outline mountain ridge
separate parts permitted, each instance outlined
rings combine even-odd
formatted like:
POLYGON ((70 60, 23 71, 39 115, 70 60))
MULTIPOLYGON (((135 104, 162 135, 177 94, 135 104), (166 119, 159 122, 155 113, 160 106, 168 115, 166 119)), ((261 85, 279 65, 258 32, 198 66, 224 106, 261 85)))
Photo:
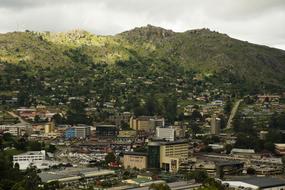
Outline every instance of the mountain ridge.
POLYGON ((219 75, 226 72, 241 80, 245 80, 254 83, 264 82, 284 86, 285 77, 285 51, 279 49, 247 42, 232 38, 227 35, 204 28, 200 29, 190 30, 183 32, 175 32, 171 30, 151 25, 148 25, 143 27, 139 27, 111 36, 96 35, 84 30, 74 30, 66 32, 16 32, 0 34, 0 61, 15 64, 20 64, 24 62, 32 67, 49 67, 68 66, 77 67, 77 64, 84 62, 91 65, 99 63, 114 64, 119 61, 126 61, 140 57, 149 57, 157 61, 166 60, 181 66, 185 69, 193 69, 202 73, 219 75))

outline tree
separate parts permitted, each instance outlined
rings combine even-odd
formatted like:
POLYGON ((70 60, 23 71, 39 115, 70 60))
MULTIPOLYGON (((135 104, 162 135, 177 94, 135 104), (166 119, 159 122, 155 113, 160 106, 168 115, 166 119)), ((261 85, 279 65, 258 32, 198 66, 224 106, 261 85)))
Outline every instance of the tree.
POLYGON ((31 151, 41 151, 42 149, 42 144, 40 142, 36 141, 31 141, 30 143, 29 141, 29 146, 31 151))
POLYGON ((214 181, 216 180, 212 178, 208 178, 203 184, 204 185, 197 190, 224 190, 226 189, 220 182, 214 181))
POLYGON ((203 170, 194 170, 196 171, 192 171, 187 174, 186 173, 186 178, 189 179, 193 179, 198 183, 202 183, 207 181, 209 177, 208 176, 207 172, 203 170))
POLYGON ((52 119, 56 125, 65 124, 66 124, 66 119, 59 114, 58 113, 56 114, 52 117, 52 119))
POLYGON ((275 152, 275 146, 273 142, 264 142, 264 149, 265 149, 273 153, 275 152))
POLYGON ((233 128, 236 133, 245 133, 246 135, 257 136, 257 133, 255 128, 254 127, 254 121, 252 119, 246 118, 244 119, 240 116, 242 115, 237 114, 234 119, 233 122, 233 128))
POLYGON ((53 182, 45 183, 44 184, 44 190, 56 190, 60 188, 59 182, 57 181, 51 181, 53 182))
POLYGON ((191 124, 191 130, 193 134, 194 135, 195 135, 201 131, 201 129, 197 123, 195 122, 191 124))
POLYGON ((23 138, 17 139, 19 140, 15 143, 14 147, 19 150, 26 151, 28 143, 26 139, 22 137, 23 138))
POLYGON ((121 129, 124 130, 132 130, 129 125, 129 124, 124 121, 122 121, 121 124, 121 129))
POLYGON ((274 112, 270 119, 269 123, 269 127, 272 128, 276 129, 280 129, 284 130, 285 128, 285 112, 279 113, 274 112))
POLYGON ((232 149, 233 149, 233 146, 230 144, 226 144, 225 147, 226 153, 229 154, 230 154, 232 149))
POLYGON ((284 157, 283 155, 282 160, 283 168, 285 165, 285 155, 284 157))
POLYGON ((115 162, 116 161, 116 157, 114 153, 112 152, 110 153, 108 153, 105 157, 105 162, 108 164, 112 162, 115 162))
POLYGON ((166 118, 170 123, 174 122, 177 116, 177 98, 175 96, 171 96, 171 97, 164 98, 163 102, 164 108, 164 114, 166 118))
POLYGON ((231 112, 232 108, 232 102, 229 100, 227 100, 224 107, 224 112, 225 114, 229 114, 231 112))
POLYGON ((41 183, 41 179, 40 178, 37 174, 37 170, 36 167, 32 166, 30 166, 25 172, 24 185, 25 189, 33 190, 37 190, 38 189, 38 185, 41 183))
POLYGON ((17 170, 19 170, 20 166, 19 167, 19 163, 15 163, 14 168, 17 170))
POLYGON ((13 137, 11 133, 4 133, 3 136, 3 140, 9 142, 10 142, 14 141, 13 137))
POLYGON ((138 146, 140 147, 135 147, 134 150, 134 152, 147 152, 147 148, 144 146, 138 146))
POLYGON ((123 179, 127 179, 131 177, 131 175, 130 171, 124 171, 122 175, 123 177, 123 179))
POLYGON ((255 102, 255 98, 249 97, 251 96, 247 96, 244 98, 244 102, 247 104, 253 104, 255 102))
POLYGON ((161 183, 159 184, 152 184, 149 186, 149 190, 170 190, 170 188, 167 184, 161 183))
POLYGON ((12 190, 25 190, 25 188, 23 186, 23 182, 18 182, 20 183, 16 183, 11 189, 12 190))
POLYGON ((3 143, 3 139, 1 137, 0 140, 0 151, 3 151, 4 147, 3 143))
POLYGON ((40 123, 41 120, 39 115, 36 115, 34 118, 34 123, 40 123))
POLYGON ((27 90, 20 90, 20 92, 19 92, 17 97, 18 99, 18 105, 20 106, 24 106, 29 107, 31 105, 30 94, 27 90))
POLYGON ((195 120, 200 120, 201 121, 203 117, 202 117, 201 113, 197 110, 194 110, 192 113, 190 118, 192 119, 190 120, 197 121, 195 120))
POLYGON ((258 151, 259 150, 263 147, 261 147, 261 142, 257 137, 241 133, 237 135, 237 137, 234 147, 237 148, 254 149, 258 151))
POLYGON ((79 124, 90 124, 92 123, 92 119, 87 117, 85 109, 86 107, 86 105, 82 102, 80 100, 74 99, 73 101, 72 99, 68 108, 67 115, 67 122, 72 125, 79 124))
POLYGON ((256 170, 254 168, 250 167, 248 168, 247 169, 247 174, 250 175, 255 175, 256 174, 256 170))
POLYGON ((221 114, 217 117, 220 118, 221 128, 222 129, 224 129, 226 126, 227 122, 225 117, 224 114, 221 114))
POLYGON ((146 100, 146 102, 144 106, 145 106, 146 114, 147 115, 148 115, 152 116, 156 114, 157 103, 153 97, 148 97, 146 100))
POLYGON ((51 144, 50 143, 46 151, 49 152, 54 153, 56 150, 56 146, 51 144))

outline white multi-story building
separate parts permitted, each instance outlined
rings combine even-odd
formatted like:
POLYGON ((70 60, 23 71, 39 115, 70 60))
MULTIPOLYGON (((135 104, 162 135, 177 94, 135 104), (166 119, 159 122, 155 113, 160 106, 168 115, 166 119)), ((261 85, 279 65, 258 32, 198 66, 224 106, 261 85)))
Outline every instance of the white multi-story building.
POLYGON ((46 159, 46 154, 45 150, 40 150, 42 151, 28 151, 28 152, 13 156, 13 165, 17 164, 15 163, 19 164, 19 168, 20 170, 24 170, 28 168, 28 167, 32 165, 38 167, 36 168, 41 169, 50 168, 48 167, 55 164, 55 162, 52 162, 46 159))
POLYGON ((157 138, 164 139, 168 141, 174 141, 175 139, 175 129, 171 127, 164 128, 162 127, 157 127, 156 130, 156 134, 157 138))
POLYGON ((16 155, 13 156, 13 160, 14 162, 23 161, 30 161, 41 160, 45 160, 46 156, 45 154, 46 154, 45 150, 41 150, 43 151, 30 151, 22 154, 16 155))

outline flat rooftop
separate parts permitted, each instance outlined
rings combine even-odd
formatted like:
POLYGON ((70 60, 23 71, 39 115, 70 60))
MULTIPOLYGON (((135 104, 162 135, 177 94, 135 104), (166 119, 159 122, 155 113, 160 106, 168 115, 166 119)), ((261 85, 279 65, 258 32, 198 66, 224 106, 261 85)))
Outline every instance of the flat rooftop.
POLYGON ((31 155, 44 155, 46 153, 43 149, 43 151, 30 151, 16 155, 13 156, 23 156, 28 155, 26 156, 31 155))
POLYGON ((99 127, 106 128, 117 128, 117 126, 115 125, 101 124, 97 125, 94 126, 97 128, 101 128, 99 127))
POLYGON ((271 177, 260 177, 255 176, 251 177, 240 177, 234 178, 231 180, 225 180, 228 181, 238 181, 242 182, 256 186, 258 186, 260 188, 271 188, 273 187, 285 185, 285 180, 277 178, 271 177))
POLYGON ((143 156, 147 156, 148 154, 144 152, 124 152, 124 155, 132 155, 143 156))
POLYGON ((99 170, 96 168, 64 168, 66 169, 58 170, 54 170, 42 172, 38 174, 40 178, 41 178, 43 182, 60 181, 69 181, 78 180, 84 177, 94 177, 99 176, 110 175, 115 173, 115 171, 111 170, 99 170))

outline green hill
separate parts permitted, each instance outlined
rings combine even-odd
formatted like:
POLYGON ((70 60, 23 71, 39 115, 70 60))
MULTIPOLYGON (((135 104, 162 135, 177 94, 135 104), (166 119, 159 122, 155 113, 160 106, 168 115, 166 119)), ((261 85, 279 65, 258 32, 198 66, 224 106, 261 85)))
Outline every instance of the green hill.
MULTIPOLYGON (((280 88, 285 88, 285 51, 234 39, 226 35, 206 29, 192 30, 180 33, 149 25, 118 34, 114 36, 98 36, 85 31, 77 30, 59 33, 45 32, 16 32, 0 34, 0 62, 10 64, 21 66, 36 72, 45 68, 55 69, 56 68, 75 68, 84 69, 93 67, 97 64, 106 64, 113 68, 114 63, 123 62, 130 62, 140 64, 146 64, 146 59, 154 67, 163 71, 168 72, 166 62, 185 70, 192 70, 206 76, 213 76, 227 80, 228 79, 239 81, 244 81, 251 84, 262 84, 271 85, 280 88)), ((128 73, 137 72, 130 65, 128 73)), ((116 72, 122 72, 117 69, 116 72)))
POLYGON ((131 43, 135 44, 135 47, 141 47, 152 50, 151 52, 157 57, 166 58, 184 66, 186 68, 191 68, 204 73, 214 74, 212 73, 220 74, 229 73, 237 77, 250 82, 259 82, 263 81, 265 83, 285 85, 284 80, 285 82, 285 51, 255 44, 250 43, 231 38, 229 36, 208 30, 209 29, 192 30, 181 33, 177 33, 152 26, 147 26, 118 34, 131 43))

